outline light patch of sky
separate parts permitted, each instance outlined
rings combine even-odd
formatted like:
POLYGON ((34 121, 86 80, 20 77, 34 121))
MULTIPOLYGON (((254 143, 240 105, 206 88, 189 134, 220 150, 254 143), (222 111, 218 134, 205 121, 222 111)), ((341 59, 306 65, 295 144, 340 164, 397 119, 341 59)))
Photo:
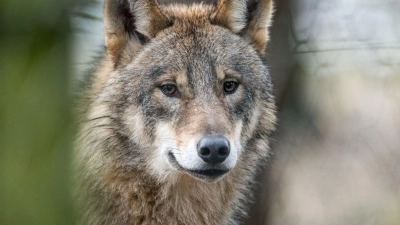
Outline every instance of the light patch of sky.
POLYGON ((380 76, 389 76, 398 75, 400 68, 400 26, 398 22, 400 19, 400 5, 399 1, 387 0, 373 0, 369 1, 361 0, 340 0, 336 1, 320 0, 298 0, 293 2, 290 9, 294 17, 293 24, 291 28, 293 33, 293 50, 300 59, 307 65, 308 71, 311 75, 340 75, 344 73, 360 73, 365 75, 380 76))

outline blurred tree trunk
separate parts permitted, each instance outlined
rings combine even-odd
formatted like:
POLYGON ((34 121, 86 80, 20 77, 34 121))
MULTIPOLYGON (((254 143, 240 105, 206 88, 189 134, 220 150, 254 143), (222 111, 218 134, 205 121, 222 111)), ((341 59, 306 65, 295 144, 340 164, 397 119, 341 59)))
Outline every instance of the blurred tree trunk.
MULTIPOLYGON (((290 0, 282 0, 280 1, 275 1, 275 13, 273 19, 273 23, 270 29, 271 38, 268 44, 266 52, 265 60, 270 69, 270 73, 273 79, 276 101, 278 108, 278 112, 280 112, 288 92, 290 92, 290 84, 293 77, 293 73, 295 66, 295 61, 293 57, 293 53, 290 46, 290 35, 291 17, 289 9, 290 0)), ((254 193, 255 199, 255 203, 252 205, 248 219, 243 223, 246 225, 267 225, 269 208, 271 204, 269 190, 272 184, 270 184, 270 169, 274 163, 273 154, 268 165, 260 173, 257 177, 258 186, 254 193)), ((271 149, 274 153, 274 142, 271 142, 271 149)))

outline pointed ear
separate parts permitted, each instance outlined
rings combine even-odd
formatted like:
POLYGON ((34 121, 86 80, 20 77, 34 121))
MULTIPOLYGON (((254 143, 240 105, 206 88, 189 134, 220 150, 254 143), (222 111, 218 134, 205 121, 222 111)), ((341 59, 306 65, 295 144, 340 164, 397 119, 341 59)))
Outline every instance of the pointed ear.
POLYGON ((260 55, 264 54, 266 45, 269 39, 269 34, 268 27, 270 26, 273 9, 273 4, 272 0, 220 0, 217 6, 217 10, 211 15, 211 23, 225 27, 240 35, 252 43, 254 47, 260 55))
POLYGON ((157 33, 171 25, 170 20, 163 14, 155 0, 105 0, 104 13, 105 43, 106 43, 107 51, 113 63, 116 63, 122 52, 128 47, 134 52, 139 50, 148 40, 154 37, 157 33))

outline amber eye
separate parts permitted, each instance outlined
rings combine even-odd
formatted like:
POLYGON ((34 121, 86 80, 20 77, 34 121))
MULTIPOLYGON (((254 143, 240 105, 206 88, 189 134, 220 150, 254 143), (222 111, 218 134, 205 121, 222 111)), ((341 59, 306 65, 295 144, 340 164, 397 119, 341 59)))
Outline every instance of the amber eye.
POLYGON ((234 93, 238 86, 238 83, 234 81, 228 81, 224 83, 224 90, 226 94, 230 94, 234 93))
POLYGON ((167 85, 163 85, 161 86, 161 90, 166 96, 173 97, 179 97, 179 92, 176 86, 172 84, 165 84, 167 85))

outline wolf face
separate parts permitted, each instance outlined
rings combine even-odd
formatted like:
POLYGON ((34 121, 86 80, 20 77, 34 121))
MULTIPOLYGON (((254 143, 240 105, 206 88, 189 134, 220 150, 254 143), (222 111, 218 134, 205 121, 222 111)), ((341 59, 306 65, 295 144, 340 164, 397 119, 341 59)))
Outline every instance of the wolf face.
POLYGON ((267 67, 261 60, 268 37, 268 30, 272 7, 272 0, 221 0, 216 6, 199 4, 190 6, 178 5, 160 6, 153 0, 106 0, 104 10, 106 51, 82 99, 83 117, 77 142, 76 160, 83 211, 82 224, 237 224, 237 218, 245 215, 244 202, 248 201, 247 194, 256 170, 268 156, 269 135, 273 131, 276 118, 271 82, 267 67))
MULTIPOLYGON (((111 103, 110 110, 118 127, 118 133, 141 148, 133 149, 139 156, 150 160, 148 166, 152 174, 160 178, 166 178, 175 173, 185 173, 200 179, 211 181, 220 178, 234 168, 244 151, 253 151, 245 148, 248 140, 255 134, 261 116, 265 116, 265 110, 273 111, 269 103, 273 102, 271 91, 270 77, 267 69, 260 58, 258 44, 264 48, 265 44, 251 38, 252 33, 243 31, 245 21, 221 21, 236 13, 240 18, 241 8, 218 12, 212 6, 174 6, 166 7, 161 10, 149 0, 146 7, 141 7, 139 0, 129 5, 120 0, 117 6, 109 0, 106 4, 106 34, 108 53, 114 64, 114 69, 105 86, 106 93, 112 93, 107 101, 111 103), (139 18, 132 24, 132 17, 121 14, 131 10, 144 10, 139 18), (113 6, 115 11, 108 12, 113 6)), ((258 32, 262 31, 265 39, 268 30, 260 25, 258 32)))
MULTIPOLYGON (((249 45, 239 37, 222 28, 209 25, 205 31, 184 32, 180 34, 170 32, 166 35, 159 35, 154 42, 146 46, 146 50, 119 72, 117 83, 124 84, 120 87, 124 91, 116 104, 126 107, 123 111, 122 124, 128 128, 127 136, 133 137, 137 134, 146 134, 131 140, 142 145, 149 144, 153 147, 155 152, 150 158, 155 160, 153 169, 157 173, 163 173, 170 170, 168 165, 200 178, 209 179, 214 179, 234 168, 247 139, 245 135, 252 135, 260 115, 258 101, 262 94, 269 92, 269 77, 266 68, 249 45), (145 126, 138 126, 142 121, 146 121, 145 126), (129 98, 134 102, 125 102, 129 98)), ((182 29, 177 22, 172 29, 182 29)))

